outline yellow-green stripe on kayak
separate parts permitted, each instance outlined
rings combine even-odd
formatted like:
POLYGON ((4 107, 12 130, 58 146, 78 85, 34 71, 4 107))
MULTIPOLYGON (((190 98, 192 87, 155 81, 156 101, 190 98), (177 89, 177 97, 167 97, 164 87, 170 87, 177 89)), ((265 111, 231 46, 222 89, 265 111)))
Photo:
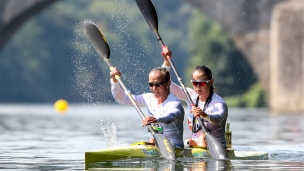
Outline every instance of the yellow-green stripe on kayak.
POLYGON ((139 145, 137 146, 127 146, 110 148, 98 150, 95 151, 85 152, 85 162, 92 163, 96 162, 111 161, 127 159, 136 158, 145 158, 158 157, 160 156, 160 152, 158 148, 154 146, 150 145, 139 145))
MULTIPOLYGON (((85 152, 85 169, 88 169, 89 165, 94 163, 101 162, 110 161, 125 160, 135 158, 159 158, 161 154, 159 150, 156 146, 150 145, 146 145, 142 142, 138 142, 128 146, 110 148, 85 152)), ((228 149, 227 152, 229 159, 234 160, 268 160, 268 152, 250 151, 235 151, 232 149, 228 149)), ((206 148, 201 148, 197 147, 195 148, 176 149, 176 156, 179 158, 183 157, 194 158, 211 158, 206 148)))

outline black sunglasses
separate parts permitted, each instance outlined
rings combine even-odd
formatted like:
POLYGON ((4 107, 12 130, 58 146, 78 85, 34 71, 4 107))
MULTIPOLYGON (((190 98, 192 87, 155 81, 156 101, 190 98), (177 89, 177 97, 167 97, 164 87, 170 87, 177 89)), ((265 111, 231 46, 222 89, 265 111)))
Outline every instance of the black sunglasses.
POLYGON ((148 83, 150 87, 155 87, 153 86, 158 87, 159 87, 163 84, 167 82, 166 80, 165 82, 155 83, 150 82, 148 83))

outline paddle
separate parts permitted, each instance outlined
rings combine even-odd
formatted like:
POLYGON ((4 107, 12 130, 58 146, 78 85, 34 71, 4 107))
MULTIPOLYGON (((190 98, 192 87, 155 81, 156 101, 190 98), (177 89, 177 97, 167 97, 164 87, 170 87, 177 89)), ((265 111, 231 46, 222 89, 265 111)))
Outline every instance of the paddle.
MULTIPOLYGON (((106 39, 102 32, 97 25, 91 22, 85 22, 84 25, 85 32, 91 43, 97 52, 103 59, 106 63, 111 71, 113 70, 113 66, 111 65, 109 61, 110 53, 110 49, 106 39)), ((161 153, 164 158, 171 160, 175 160, 175 150, 172 146, 171 144, 165 136, 161 134, 154 131, 150 125, 149 124, 148 128, 155 140, 157 146, 160 150, 161 153)), ((118 75, 115 75, 115 79, 116 78, 123 89, 128 96, 134 106, 142 119, 146 117, 136 103, 133 97, 122 81, 118 75)))
MULTIPOLYGON (((165 46, 158 32, 158 18, 156 10, 151 0, 136 0, 138 6, 144 17, 150 28, 153 32, 157 38, 162 47, 165 46)), ((198 119, 198 120, 200 124, 201 125, 206 137, 207 145, 208 150, 211 156, 216 159, 228 159, 226 152, 226 151, 218 140, 211 135, 207 130, 205 126, 201 121, 201 119, 198 119)), ((182 79, 179 75, 172 60, 171 61, 171 57, 167 57, 167 58, 170 63, 184 92, 186 96, 188 101, 191 105, 191 106, 195 106, 186 88, 183 83, 182 79)))

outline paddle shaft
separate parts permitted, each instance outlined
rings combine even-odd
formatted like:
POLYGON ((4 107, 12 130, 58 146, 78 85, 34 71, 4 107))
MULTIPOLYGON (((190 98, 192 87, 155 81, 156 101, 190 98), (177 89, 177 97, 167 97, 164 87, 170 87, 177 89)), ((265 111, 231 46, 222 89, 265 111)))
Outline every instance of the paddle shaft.
MULTIPOLYGON (((175 155, 174 150, 172 146, 165 136, 161 134, 157 133, 152 129, 151 125, 148 125, 148 129, 151 133, 153 137, 154 137, 156 141, 155 141, 160 150, 165 158, 172 160, 175 160, 175 155)), ((130 92, 126 87, 125 85, 118 75, 115 75, 116 80, 118 81, 120 85, 123 89, 129 98, 133 105, 136 109, 142 119, 143 119, 146 117, 138 106, 130 92)), ((109 60, 104 58, 104 60, 112 72, 113 68, 110 63, 109 60)))
MULTIPOLYGON (((91 22, 85 22, 84 24, 85 32, 89 39, 91 43, 97 52, 103 59, 106 63, 112 72, 113 68, 109 61, 110 55, 110 49, 106 39, 102 32, 98 27, 97 25, 91 22)), ((155 140, 157 146, 160 150, 161 154, 167 159, 171 160, 175 160, 175 154, 174 149, 167 138, 162 134, 155 132, 149 124, 148 128, 155 140)), ((136 109, 142 119, 146 118, 145 117, 145 116, 136 103, 133 97, 122 81, 119 75, 115 75, 115 77, 118 81, 120 85, 123 89, 136 109)))
MULTIPOLYGON (((164 46, 164 44, 158 32, 158 18, 156 10, 151 0, 136 0, 137 4, 145 19, 150 28, 156 36, 162 47, 164 46)), ((219 141, 210 134, 207 130, 204 124, 199 117, 197 120, 198 120, 206 136, 208 150, 213 158, 222 159, 226 159, 228 158, 225 150, 219 141)), ((181 78, 178 73, 172 60, 171 61, 171 57, 167 57, 174 71, 183 90, 186 96, 188 101, 191 105, 193 108, 194 104, 190 96, 183 83, 181 78)))
MULTIPOLYGON (((123 89, 129 98, 135 108, 139 114, 142 119, 146 118, 145 117, 145 116, 142 111, 137 104, 134 99, 130 92, 125 85, 118 75, 115 75, 116 80, 118 81, 120 85, 123 89)), ((110 64, 110 63, 108 59, 103 58, 106 63, 111 71, 115 68, 110 64)), ((150 125, 148 127, 149 131, 153 134, 155 134, 154 130, 152 129, 150 125)))
MULTIPOLYGON (((162 134, 156 133, 155 132, 152 128, 150 124, 148 127, 148 128, 152 135, 156 140, 157 145, 160 149, 164 157, 171 160, 175 160, 175 155, 174 150, 170 143, 162 134)), ((146 118, 145 117, 145 116, 135 101, 133 97, 130 92, 125 85, 122 80, 121 80, 119 75, 115 75, 116 80, 117 80, 122 88, 125 92, 129 98, 133 105, 136 109, 142 119, 146 118)), ((110 64, 110 63, 108 59, 103 58, 106 63, 111 71, 115 68, 110 64)))
MULTIPOLYGON (((195 106, 185 86, 182 80, 182 79, 179 74, 171 58, 171 56, 167 56, 167 58, 170 64, 171 65, 174 72, 181 86, 183 91, 186 96, 187 99, 191 106, 195 106)), ((162 40, 162 38, 161 38, 159 33, 155 30, 154 31, 155 36, 156 34, 157 39, 163 48, 165 45, 162 40)), ((205 125, 202 123, 201 119, 198 119, 198 120, 200 124, 201 126, 202 124, 202 128, 205 133, 207 132, 205 125)), ((198 118, 200 118, 199 116, 198 118)))
MULTIPOLYGON (((199 116, 196 117, 199 119, 197 119, 206 137, 207 142, 207 146, 211 155, 213 158, 222 159, 228 159, 228 157, 225 150, 220 142, 209 133, 206 128, 204 123, 201 121, 201 117, 199 116)), ((191 107, 195 106, 184 84, 183 83, 182 79, 179 75, 178 71, 177 71, 173 62, 171 58, 171 56, 167 56, 167 58, 169 62, 172 67, 173 71, 174 71, 179 82, 185 95, 186 95, 187 99, 191 106, 191 107)), ((154 32, 156 36, 157 34, 157 38, 162 47, 164 47, 165 46, 159 34, 155 28, 154 32)))
MULTIPOLYGON (((201 117, 199 116, 196 117, 199 119, 197 119, 206 137, 207 142, 207 146, 211 155, 213 158, 222 159, 228 159, 228 157, 225 150, 220 142, 209 133, 206 128, 204 123, 201 121, 201 117)), ((184 84, 183 83, 182 79, 179 75, 178 71, 177 71, 173 62, 171 58, 171 56, 167 56, 167 58, 169 62, 172 67, 173 71, 174 71, 179 82, 185 95, 186 95, 188 102, 190 103, 191 107, 195 106, 184 84)), ((158 40, 162 47, 164 47, 165 46, 159 34, 156 29, 154 29, 154 33, 157 37, 158 40)))
MULTIPOLYGON (((148 25, 153 32, 157 38, 157 39, 163 48, 165 46, 159 33, 158 32, 158 19, 157 12, 151 0, 136 0, 136 2, 140 10, 148 25)), ((188 101, 191 105, 192 106, 194 106, 194 103, 193 103, 191 98, 182 81, 182 79, 179 75, 178 71, 177 71, 175 66, 172 60, 171 61, 171 57, 167 57, 173 70, 174 71, 181 86, 186 96, 188 101)), ((208 132, 207 131, 204 125, 201 121, 201 119, 198 119, 199 122, 204 132, 208 132)))

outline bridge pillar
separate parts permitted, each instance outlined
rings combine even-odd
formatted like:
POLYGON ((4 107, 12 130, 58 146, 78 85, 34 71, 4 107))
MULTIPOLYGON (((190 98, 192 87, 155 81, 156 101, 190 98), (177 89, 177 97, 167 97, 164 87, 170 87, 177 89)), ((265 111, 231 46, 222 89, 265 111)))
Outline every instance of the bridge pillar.
POLYGON ((271 110, 276 113, 304 113, 304 5, 303 0, 290 0, 277 4, 274 9, 272 16, 270 33, 270 97, 269 102, 271 110))

